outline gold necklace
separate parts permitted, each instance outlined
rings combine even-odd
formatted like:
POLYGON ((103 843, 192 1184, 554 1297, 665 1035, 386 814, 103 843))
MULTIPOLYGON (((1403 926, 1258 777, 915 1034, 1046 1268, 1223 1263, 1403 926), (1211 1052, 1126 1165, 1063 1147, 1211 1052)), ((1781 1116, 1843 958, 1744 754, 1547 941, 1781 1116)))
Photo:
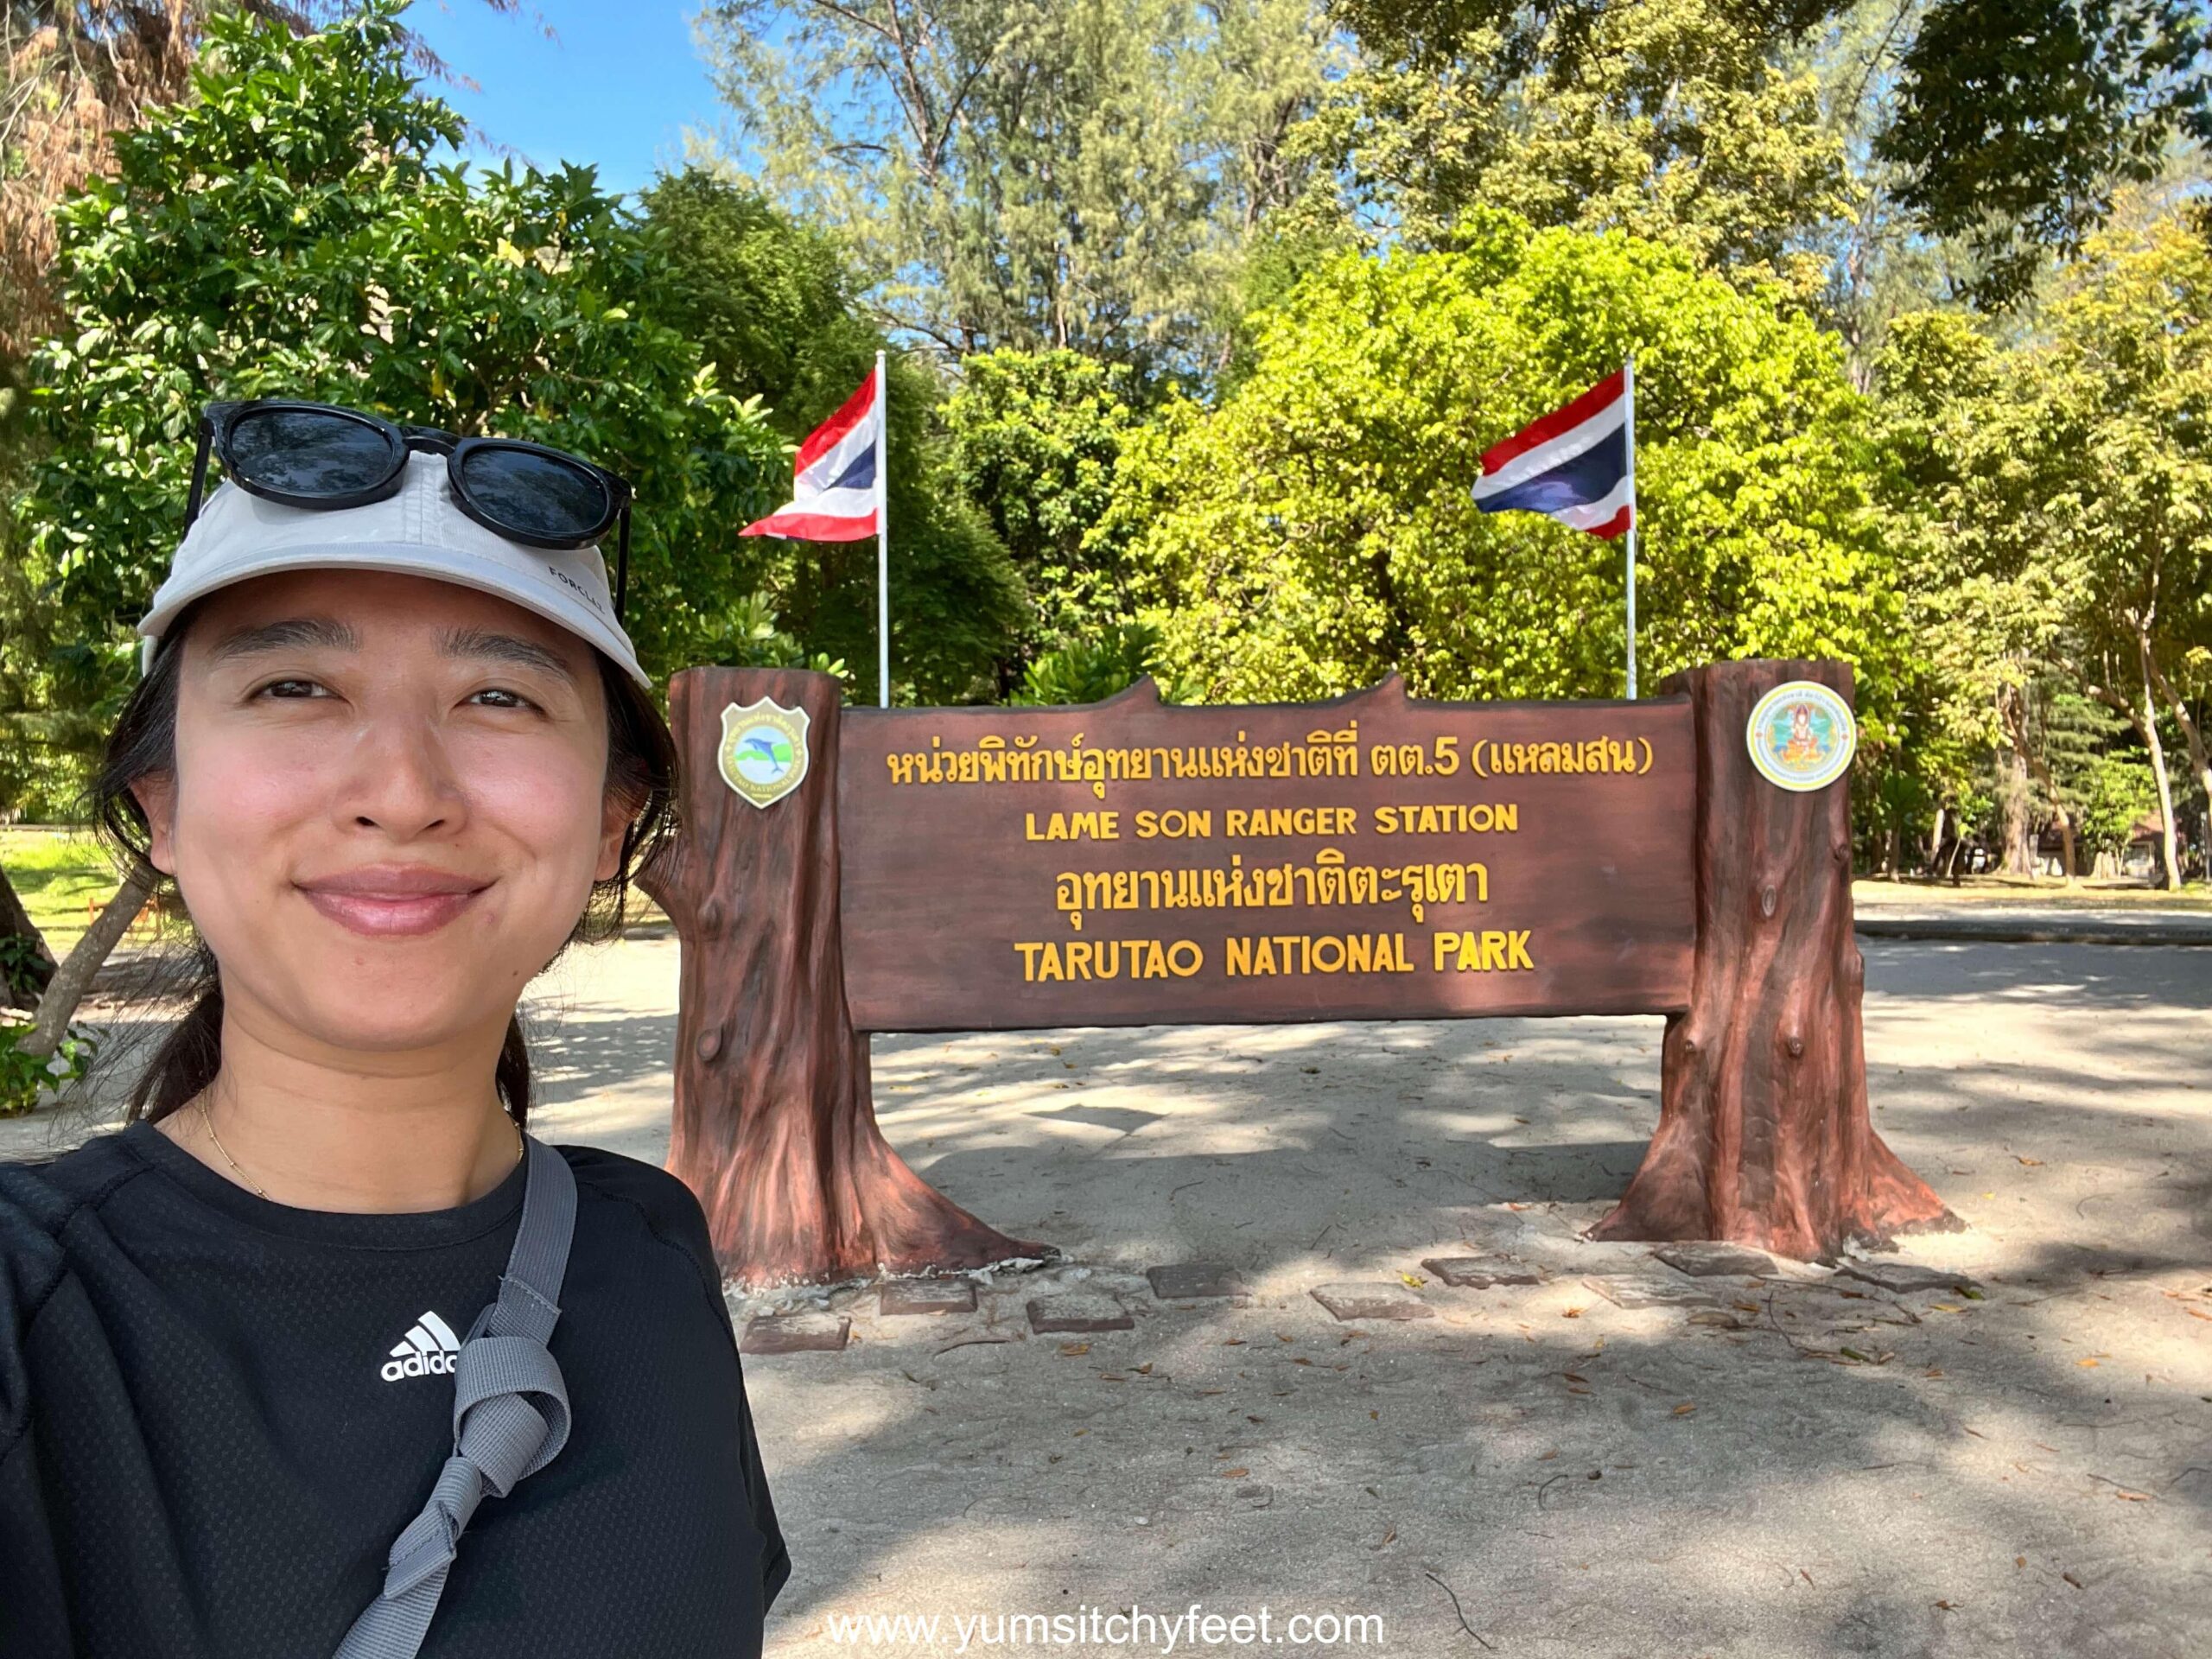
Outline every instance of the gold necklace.
POLYGON ((269 1194, 248 1176, 221 1141, 214 1128, 209 1111, 207 1096, 201 1095, 199 1104, 200 1116, 212 1141, 242 1181, 261 1197, 267 1198, 269 1194))
MULTIPOLYGON (((268 1193, 245 1173, 221 1141, 214 1128, 209 1111, 208 1096, 203 1094, 198 1103, 200 1116, 211 1141, 241 1180, 259 1196, 268 1199, 268 1193)), ((517 1135, 517 1152, 515 1163, 518 1165, 524 1156, 527 1143, 521 1127, 509 1120, 517 1135)))

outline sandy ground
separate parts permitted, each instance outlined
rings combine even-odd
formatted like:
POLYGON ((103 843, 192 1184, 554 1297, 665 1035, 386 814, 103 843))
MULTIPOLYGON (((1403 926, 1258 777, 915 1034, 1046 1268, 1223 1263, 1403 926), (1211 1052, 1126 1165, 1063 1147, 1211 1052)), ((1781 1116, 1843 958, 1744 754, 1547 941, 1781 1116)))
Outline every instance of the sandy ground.
MULTIPOLYGON (((1268 1615, 1273 1652, 1556 1656, 2204 1656, 2212 1646, 2212 950, 1868 942, 1867 1045, 1878 1127, 1969 1225, 1904 1252, 1975 1284, 1893 1297, 1821 1270, 1694 1281, 1633 1246, 1592 1246, 1576 1236, 1623 1188, 1656 1117, 1657 1019, 1069 1032, 877 1040, 878 1105, 887 1135, 931 1181, 1004 1230, 1059 1244, 1072 1265, 987 1285, 975 1314, 884 1319, 869 1294, 830 1298, 853 1325, 845 1352, 747 1357, 748 1387, 796 1571, 771 1614, 769 1653, 1167 1652, 1171 1631, 1129 1643, 1015 1639, 1000 1617, 1110 1610, 1268 1615), (1118 1296, 1135 1328, 1082 1337, 1030 1335, 1025 1301, 1054 1287, 1118 1296), (1404 1283, 1435 1312, 1421 1321, 1338 1323, 1308 1293, 1328 1281, 1404 1283), (1251 1292, 1241 1303, 1158 1301, 1141 1269, 1189 1260, 1236 1267, 1251 1292), (1537 1286, 1452 1290, 1422 1272, 1423 1257, 1473 1253, 1541 1272, 1537 1286), (1708 1305, 1623 1309, 1583 1282, 1601 1274, 1711 1296, 1708 1305), (1380 1639, 1285 1640, 1292 1615, 1379 1618, 1380 1639), (842 1618, 938 1616, 939 1637, 839 1639, 842 1618)), ((563 963, 533 994, 545 1134, 658 1159, 664 1147, 677 947, 643 939, 563 963)), ((84 1133, 87 1112, 0 1124, 0 1157, 84 1133)), ((1246 1650, 1183 1630, 1173 1650, 1246 1650)))

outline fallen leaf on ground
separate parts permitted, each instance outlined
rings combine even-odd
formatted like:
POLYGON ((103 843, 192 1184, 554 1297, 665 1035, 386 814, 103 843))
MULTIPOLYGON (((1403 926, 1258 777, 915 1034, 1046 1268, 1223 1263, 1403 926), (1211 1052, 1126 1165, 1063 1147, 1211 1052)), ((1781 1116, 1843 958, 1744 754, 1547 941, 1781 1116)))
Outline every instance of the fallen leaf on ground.
POLYGON ((1063 1356, 1074 1357, 1087 1354, 1090 1349, 1090 1344, 1087 1342, 1072 1342, 1061 1344, 1059 1351, 1063 1356))
POLYGON ((1223 1470, 1219 1472, 1224 1478, 1239 1478, 1246 1477, 1249 1472, 1249 1469, 1243 1465, 1223 1470))
POLYGON ((1673 1408, 1672 1414, 1677 1416, 1686 1415, 1694 1413, 1696 1408, 1694 1402, 1685 1402, 1673 1408))

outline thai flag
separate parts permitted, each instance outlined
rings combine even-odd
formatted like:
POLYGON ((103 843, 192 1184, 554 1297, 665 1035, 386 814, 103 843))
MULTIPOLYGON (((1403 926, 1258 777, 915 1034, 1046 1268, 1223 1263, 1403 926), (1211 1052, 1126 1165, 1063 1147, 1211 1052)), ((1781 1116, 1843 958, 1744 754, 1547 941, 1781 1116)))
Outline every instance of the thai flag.
POLYGON ((1483 478, 1472 490, 1477 505, 1484 512, 1518 510, 1539 512, 1603 538, 1612 539, 1632 529, 1635 512, 1632 385, 1625 368, 1487 451, 1482 457, 1483 478))
POLYGON ((884 427, 879 372, 871 375, 840 409, 805 438, 796 456, 793 500, 766 518, 743 528, 741 536, 767 535, 823 542, 859 541, 876 535, 879 530, 884 456, 884 427))

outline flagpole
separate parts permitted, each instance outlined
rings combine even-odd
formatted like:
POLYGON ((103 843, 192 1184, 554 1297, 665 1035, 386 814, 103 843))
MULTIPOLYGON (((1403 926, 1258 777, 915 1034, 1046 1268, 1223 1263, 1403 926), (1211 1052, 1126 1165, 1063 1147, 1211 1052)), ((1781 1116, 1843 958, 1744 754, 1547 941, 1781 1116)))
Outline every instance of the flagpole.
POLYGON ((890 707, 890 675, 887 527, 887 413, 885 353, 878 350, 875 365, 875 394, 877 421, 875 468, 876 505, 878 523, 878 603, 880 708, 890 707))
POLYGON ((1636 598, 1636 554, 1638 512, 1636 486, 1636 459, 1634 413, 1634 359, 1632 353, 1626 359, 1624 376, 1624 425, 1630 494, 1630 521, 1627 535, 1626 563, 1626 695, 1630 701, 1637 697, 1636 598))

